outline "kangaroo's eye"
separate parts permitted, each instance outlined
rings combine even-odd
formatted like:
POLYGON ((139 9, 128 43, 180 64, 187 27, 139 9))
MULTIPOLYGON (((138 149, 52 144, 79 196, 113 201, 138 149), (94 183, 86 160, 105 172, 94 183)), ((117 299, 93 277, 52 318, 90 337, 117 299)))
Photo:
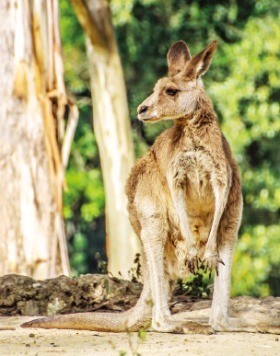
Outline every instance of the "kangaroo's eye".
POLYGON ((180 90, 172 88, 168 88, 167 90, 166 88, 166 93, 171 96, 175 96, 178 92, 180 90))

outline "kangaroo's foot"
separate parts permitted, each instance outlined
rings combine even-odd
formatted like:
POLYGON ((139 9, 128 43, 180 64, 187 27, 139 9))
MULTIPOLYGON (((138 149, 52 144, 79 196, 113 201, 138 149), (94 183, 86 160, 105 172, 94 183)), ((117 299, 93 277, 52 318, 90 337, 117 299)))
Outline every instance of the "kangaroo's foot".
POLYGON ((240 332, 261 333, 280 334, 280 322, 271 322, 267 321, 253 320, 238 318, 223 318, 214 321, 210 319, 211 326, 215 331, 220 332, 240 332))
POLYGON ((213 250, 207 251, 206 249, 203 259, 203 264, 206 271, 208 270, 210 271, 215 270, 217 275, 218 275, 218 268, 219 264, 225 265, 222 259, 221 259, 216 251, 211 251, 213 250))
POLYGON ((200 260, 198 251, 196 249, 192 249, 187 253, 186 260, 186 265, 191 273, 194 274, 197 272, 200 266, 201 262, 200 260))
POLYGON ((183 321, 173 319, 172 316, 168 316, 170 317, 165 317, 164 319, 158 320, 152 322, 152 326, 153 330, 158 332, 173 333, 196 334, 213 334, 214 332, 213 328, 208 324, 200 323, 199 322, 182 320, 183 321))

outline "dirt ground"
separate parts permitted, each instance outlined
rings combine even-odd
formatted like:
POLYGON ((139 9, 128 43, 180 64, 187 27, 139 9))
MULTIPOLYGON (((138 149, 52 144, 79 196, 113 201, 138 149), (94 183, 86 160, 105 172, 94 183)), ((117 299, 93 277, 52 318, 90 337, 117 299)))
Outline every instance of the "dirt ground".
POLYGON ((220 333, 213 335, 181 335, 147 332, 145 341, 141 341, 136 332, 129 335, 126 333, 106 333, 87 331, 58 330, 24 329, 20 328, 20 324, 24 322, 32 319, 32 317, 0 317, 0 356, 11 355, 15 356, 20 355, 54 355, 58 354, 73 355, 110 355, 114 356, 129 355, 158 355, 162 356, 187 355, 218 355, 237 356, 242 355, 246 356, 251 355, 280 355, 280 336, 265 334, 237 333, 220 333))

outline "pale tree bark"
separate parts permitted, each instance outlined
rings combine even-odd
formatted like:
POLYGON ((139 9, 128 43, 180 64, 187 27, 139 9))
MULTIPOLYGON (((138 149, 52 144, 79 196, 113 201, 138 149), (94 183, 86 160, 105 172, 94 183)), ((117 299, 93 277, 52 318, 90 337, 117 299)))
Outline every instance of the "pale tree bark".
POLYGON ((129 272, 132 267, 136 254, 139 250, 138 241, 130 225, 126 207, 127 203, 124 191, 126 180, 133 164, 134 158, 129 117, 124 78, 111 19, 110 8, 107 0, 71 0, 74 8, 87 36, 87 45, 90 68, 91 84, 93 104, 93 113, 94 129, 100 155, 106 198, 106 250, 108 258, 108 271, 115 276, 119 276, 119 271, 124 278, 131 278, 129 272))
MULTIPOLYGON (((62 216, 62 191, 64 183, 64 173, 61 153, 64 136, 69 142, 69 134, 65 135, 64 115, 65 107, 68 103, 63 80, 63 69, 58 18, 58 0, 1 0, 0 5, 0 56, 1 60, 0 73, 1 80, 0 93, 0 249, 0 275, 11 273, 18 273, 42 279, 52 277, 62 273, 68 275, 69 267, 67 247, 62 216)), ((64 160, 68 160, 69 149, 65 149, 64 160)), ((70 104, 71 113, 75 112, 75 107, 70 104)))

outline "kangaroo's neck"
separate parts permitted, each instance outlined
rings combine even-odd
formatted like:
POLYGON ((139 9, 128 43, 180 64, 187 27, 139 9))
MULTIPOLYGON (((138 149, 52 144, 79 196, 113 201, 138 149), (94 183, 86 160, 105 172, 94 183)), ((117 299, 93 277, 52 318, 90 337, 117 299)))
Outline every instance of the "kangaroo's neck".
POLYGON ((205 96, 198 101, 197 106, 194 112, 190 114, 176 120, 174 124, 174 134, 180 139, 184 139, 184 136, 192 138, 201 142, 203 141, 205 137, 212 133, 216 136, 221 133, 217 119, 217 117, 210 99, 205 96))

